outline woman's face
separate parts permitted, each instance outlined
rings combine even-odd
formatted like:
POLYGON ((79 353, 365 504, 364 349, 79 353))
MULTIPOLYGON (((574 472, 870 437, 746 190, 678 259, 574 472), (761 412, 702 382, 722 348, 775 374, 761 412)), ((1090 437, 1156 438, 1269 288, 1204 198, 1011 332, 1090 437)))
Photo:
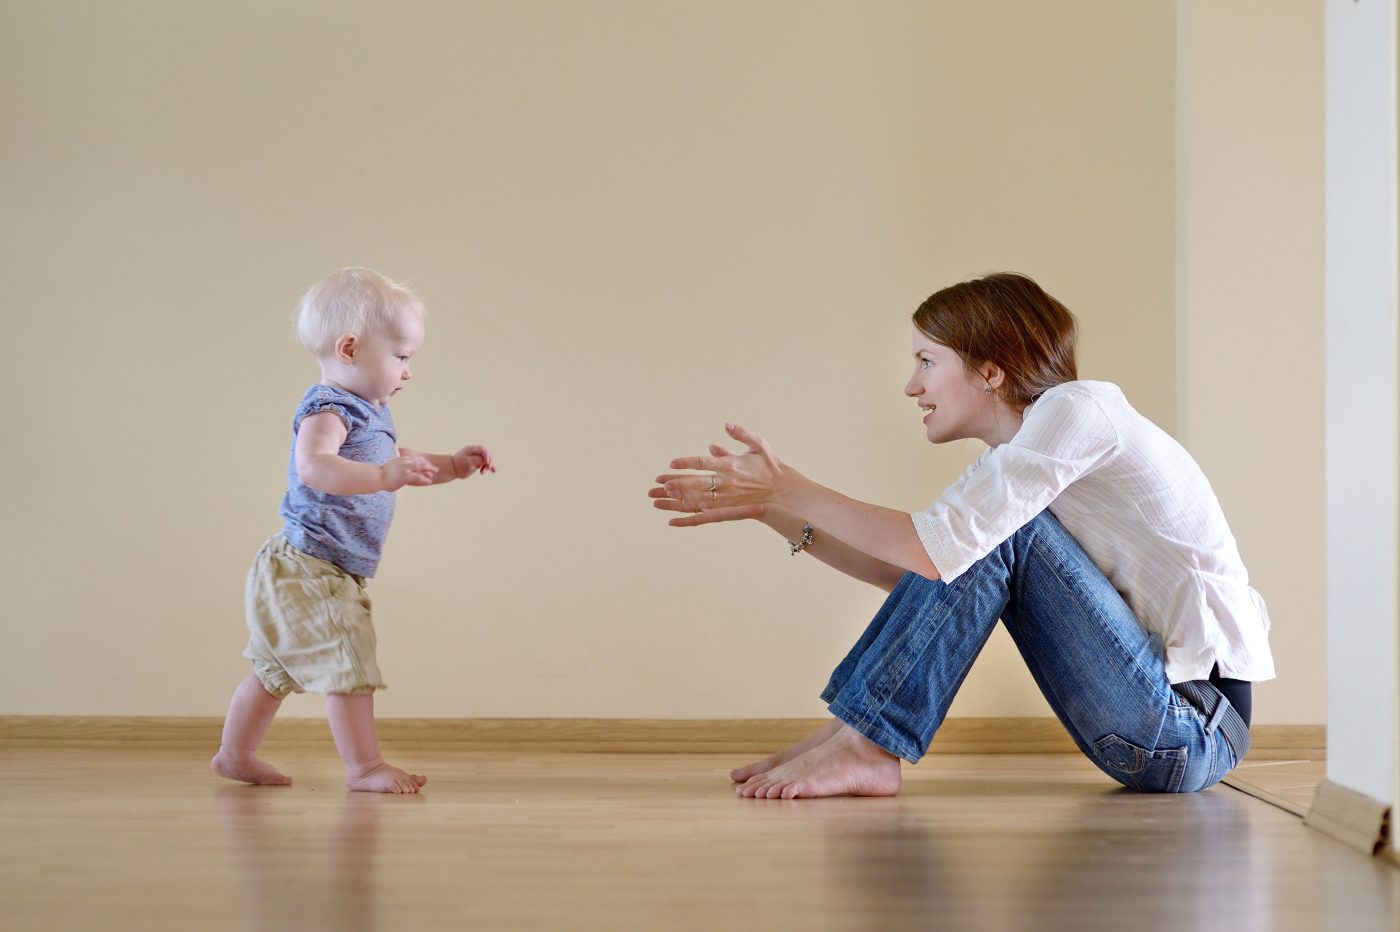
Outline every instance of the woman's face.
POLYGON ((933 443, 978 437, 992 446, 1008 438, 993 435, 1002 418, 997 417, 997 397, 994 391, 988 394, 987 388, 995 389, 1001 380, 1000 370, 990 364, 984 365, 991 375, 969 371, 957 352, 927 337, 915 326, 913 333, 914 372, 904 391, 916 400, 922 414, 928 440, 933 443))

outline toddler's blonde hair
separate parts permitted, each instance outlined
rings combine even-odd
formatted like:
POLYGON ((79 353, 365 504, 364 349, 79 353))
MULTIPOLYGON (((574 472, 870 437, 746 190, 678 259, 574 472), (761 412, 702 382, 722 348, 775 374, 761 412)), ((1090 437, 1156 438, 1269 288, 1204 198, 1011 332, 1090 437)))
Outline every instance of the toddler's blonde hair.
POLYGON ((360 337, 386 331, 401 310, 412 309, 422 316, 425 312, 422 303, 406 286, 370 269, 352 266, 336 272, 311 287, 300 300, 295 320, 298 340, 318 360, 330 357, 339 338, 347 333, 360 337))

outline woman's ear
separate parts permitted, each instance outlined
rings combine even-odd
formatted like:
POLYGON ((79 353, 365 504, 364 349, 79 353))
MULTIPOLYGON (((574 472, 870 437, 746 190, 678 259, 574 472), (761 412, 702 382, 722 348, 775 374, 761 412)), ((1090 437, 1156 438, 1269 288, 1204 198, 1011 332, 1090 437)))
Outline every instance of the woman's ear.
POLYGON ((338 338, 334 346, 334 356, 341 364, 354 365, 354 355, 357 348, 357 341, 354 334, 344 334, 338 338))
POLYGON ((986 384, 994 391, 998 390, 1005 382, 1005 373, 998 365, 990 361, 985 361, 978 370, 986 384))

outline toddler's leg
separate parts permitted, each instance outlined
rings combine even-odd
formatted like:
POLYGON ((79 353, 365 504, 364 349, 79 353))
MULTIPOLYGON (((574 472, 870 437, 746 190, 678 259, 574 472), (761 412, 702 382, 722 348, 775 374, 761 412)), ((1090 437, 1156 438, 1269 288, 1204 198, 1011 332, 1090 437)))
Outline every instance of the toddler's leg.
POLYGON ((354 695, 335 693, 326 696, 329 721, 337 748, 347 769, 346 785, 350 790, 393 793, 416 793, 428 782, 425 776, 412 774, 386 763, 382 758, 375 727, 373 709, 373 694, 354 695))
POLYGON ((226 778, 252 784, 275 785, 289 785, 293 780, 258 758, 256 754, 282 701, 269 694, 254 674, 249 674, 238 686, 231 701, 223 731, 221 748, 211 762, 213 772, 226 778))

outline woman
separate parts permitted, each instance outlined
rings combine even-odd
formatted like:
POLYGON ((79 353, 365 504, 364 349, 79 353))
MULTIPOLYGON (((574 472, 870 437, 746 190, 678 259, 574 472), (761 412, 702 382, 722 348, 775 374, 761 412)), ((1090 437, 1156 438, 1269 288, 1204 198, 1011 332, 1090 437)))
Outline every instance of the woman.
POLYGON ((904 391, 919 404, 930 442, 980 438, 989 449, 925 511, 909 514, 849 499, 784 465, 762 438, 732 424, 726 430, 747 452, 711 446, 710 456, 675 459, 670 467, 704 474, 665 474, 649 493, 657 508, 687 514, 669 523, 680 528, 741 519, 758 519, 833 568, 891 593, 822 694, 834 719, 820 731, 779 754, 732 772, 740 796, 767 798, 896 794, 901 784, 900 761, 922 758, 959 687, 999 618, 1005 623, 1038 685, 1082 751, 1105 772, 1128 787, 1150 792, 1191 792, 1216 784, 1249 749, 1250 683, 1274 677, 1265 605, 1252 587, 1217 499, 1199 467, 1179 444, 1132 408, 1116 385, 1077 380, 1074 317, 1026 276, 1006 273, 951 286, 932 295, 913 315, 914 372, 904 391))

